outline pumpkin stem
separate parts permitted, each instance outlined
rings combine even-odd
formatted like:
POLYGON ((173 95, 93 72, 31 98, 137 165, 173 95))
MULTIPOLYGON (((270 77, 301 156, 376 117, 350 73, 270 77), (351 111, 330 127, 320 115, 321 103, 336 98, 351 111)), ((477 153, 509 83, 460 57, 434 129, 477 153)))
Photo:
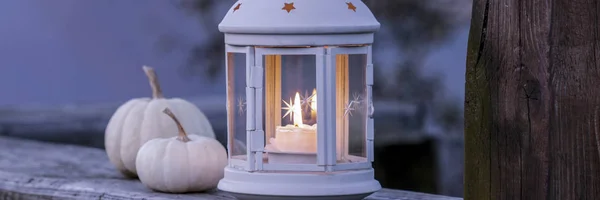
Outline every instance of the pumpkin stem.
POLYGON ((155 99, 160 98, 164 98, 158 79, 158 78, 153 68, 147 66, 143 66, 143 69, 149 81, 150 85, 152 89, 152 97, 155 99))
POLYGON ((163 111, 163 113, 167 114, 170 118, 171 117, 176 124, 179 132, 179 134, 177 138, 177 140, 184 142, 192 141, 187 137, 187 135, 184 129, 179 121, 169 108, 165 108, 163 111))

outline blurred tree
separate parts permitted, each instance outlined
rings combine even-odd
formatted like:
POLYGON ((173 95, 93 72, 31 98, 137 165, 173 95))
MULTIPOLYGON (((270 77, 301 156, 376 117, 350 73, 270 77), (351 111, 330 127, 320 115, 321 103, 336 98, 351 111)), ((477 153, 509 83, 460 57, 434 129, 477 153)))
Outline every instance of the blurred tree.
MULTIPOLYGON (((381 31, 376 34, 375 47, 393 42, 403 56, 394 64, 395 76, 389 77, 383 77, 382 68, 390 70, 390 67, 375 67, 375 79, 374 94, 377 99, 388 99, 403 102, 415 103, 419 102, 421 112, 414 115, 433 114, 435 119, 442 120, 443 127, 453 127, 462 125, 462 117, 450 117, 456 115, 462 116, 460 106, 456 102, 439 105, 432 105, 443 95, 440 76, 424 76, 421 71, 423 61, 428 52, 447 39, 454 30, 468 20, 469 14, 464 14, 470 5, 469 0, 399 0, 395 1, 365 0, 365 4, 370 8, 377 18, 383 25, 381 31), (432 110, 433 106, 442 108, 432 110)), ((172 0, 173 4, 188 13, 194 15, 200 20, 202 28, 209 39, 203 44, 194 45, 189 51, 186 74, 197 75, 202 74, 213 80, 223 73, 224 57, 223 34, 216 29, 224 12, 214 8, 221 6, 229 7, 236 1, 232 0, 223 1, 211 0, 172 0)), ((160 48, 164 50, 172 49, 170 37, 166 36, 160 38, 158 42, 160 48)), ((375 66, 383 66, 376 61, 375 60, 375 66)), ((425 120, 425 116, 421 116, 422 120, 425 120)))

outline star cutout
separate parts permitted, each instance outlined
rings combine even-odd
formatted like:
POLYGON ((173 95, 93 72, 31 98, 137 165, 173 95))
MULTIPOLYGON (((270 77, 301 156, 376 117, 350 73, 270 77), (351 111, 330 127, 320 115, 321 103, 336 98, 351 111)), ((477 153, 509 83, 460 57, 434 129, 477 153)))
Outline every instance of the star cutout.
POLYGON ((344 115, 345 117, 349 115, 352 116, 352 111, 355 110, 354 105, 354 103, 356 102, 352 101, 350 102, 345 106, 345 110, 344 115))
POLYGON ((362 104, 364 100, 363 96, 357 92, 354 92, 353 95, 353 100, 351 101, 354 101, 360 104, 362 104))
POLYGON ((241 96, 239 99, 238 97, 238 101, 237 105, 238 109, 238 114, 241 116, 244 112, 246 108, 245 107, 246 103, 244 99, 241 96))
POLYGON ((354 10, 352 11, 356 12, 356 8, 353 4, 352 2, 346 2, 347 5, 349 10, 354 10))
POLYGON ((294 3, 284 3, 284 8, 283 6, 282 10, 286 10, 289 14, 291 11, 292 10, 297 8, 294 7, 294 3))
POLYGON ((371 109, 369 108, 373 106, 371 105, 365 105, 365 100, 364 96, 359 93, 355 92, 352 96, 354 96, 352 98, 345 107, 344 116, 350 115, 351 117, 352 115, 352 111, 358 110, 360 113, 364 113, 365 111, 370 112, 365 109, 371 109))
POLYGON ((307 110, 311 109, 310 104, 311 103, 313 99, 316 94, 316 93, 314 94, 310 93, 309 95, 308 91, 305 91, 304 95, 301 95, 301 104, 305 107, 302 109, 307 110))
POLYGON ((237 7, 234 7, 233 12, 234 12, 240 9, 241 3, 240 3, 235 6, 237 7))
POLYGON ((351 101, 352 102, 353 102, 355 108, 358 109, 362 113, 364 113, 366 105, 365 104, 364 105, 365 101, 363 97, 363 96, 356 92, 352 94, 353 98, 351 101))
POLYGON ((283 102, 286 106, 287 107, 283 107, 282 110, 287 110, 285 114, 282 118, 284 118, 288 115, 290 115, 290 122, 292 119, 292 115, 294 111, 293 109, 293 105, 291 104, 292 102, 292 100, 291 97, 289 103, 284 100, 282 100, 283 102))

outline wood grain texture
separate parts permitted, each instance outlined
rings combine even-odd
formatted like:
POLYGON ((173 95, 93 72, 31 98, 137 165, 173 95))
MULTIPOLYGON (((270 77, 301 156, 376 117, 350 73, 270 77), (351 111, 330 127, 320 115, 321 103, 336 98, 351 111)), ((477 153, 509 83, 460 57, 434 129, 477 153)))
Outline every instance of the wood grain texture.
MULTIPOLYGON (((127 200, 131 199, 164 200, 168 199, 223 200, 235 199, 226 193, 219 191, 215 191, 204 193, 182 194, 171 194, 155 192, 145 187, 137 179, 126 179, 110 164, 104 151, 99 149, 70 145, 48 143, 5 137, 0 137, 0 199, 92 199, 127 200)), ((460 198, 450 197, 398 190, 383 189, 367 198, 369 200, 387 200, 391 199, 412 200, 460 200, 460 198)))
POLYGON ((528 200, 533 199, 600 199, 600 120, 600 72, 598 42, 600 3, 594 0, 534 0, 528 1, 510 0, 504 1, 474 0, 473 11, 467 56, 465 106, 465 199, 485 200, 492 199, 528 200))

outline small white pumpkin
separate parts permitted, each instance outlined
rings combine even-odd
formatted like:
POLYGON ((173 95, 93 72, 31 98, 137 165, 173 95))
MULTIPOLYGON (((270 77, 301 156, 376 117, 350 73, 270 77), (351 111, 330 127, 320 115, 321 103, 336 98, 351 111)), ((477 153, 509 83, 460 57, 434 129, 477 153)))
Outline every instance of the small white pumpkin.
POLYGON ((170 138, 158 138, 150 140, 141 147, 138 153, 136 161, 137 171, 141 182, 146 186, 156 191, 174 193, 197 192, 202 192, 216 188, 220 179, 224 178, 224 169, 227 164, 227 156, 226 151, 222 144, 216 140, 211 138, 195 135, 187 135, 176 116, 167 107, 163 112, 169 116, 177 124, 179 133, 178 136, 170 138))
POLYGON ((164 138, 176 136, 177 126, 168 116, 164 115, 161 111, 167 107, 169 107, 180 116, 181 123, 189 133, 208 137, 215 138, 215 134, 211 125, 206 117, 197 106, 183 99, 177 98, 166 99, 163 95, 156 74, 152 68, 145 66, 142 68, 149 80, 153 93, 153 98, 134 98, 125 103, 118 108, 108 122, 105 132, 105 149, 109 159, 121 173, 128 177, 134 178, 137 177, 136 166, 136 156, 139 149, 145 142, 155 138, 164 138))

